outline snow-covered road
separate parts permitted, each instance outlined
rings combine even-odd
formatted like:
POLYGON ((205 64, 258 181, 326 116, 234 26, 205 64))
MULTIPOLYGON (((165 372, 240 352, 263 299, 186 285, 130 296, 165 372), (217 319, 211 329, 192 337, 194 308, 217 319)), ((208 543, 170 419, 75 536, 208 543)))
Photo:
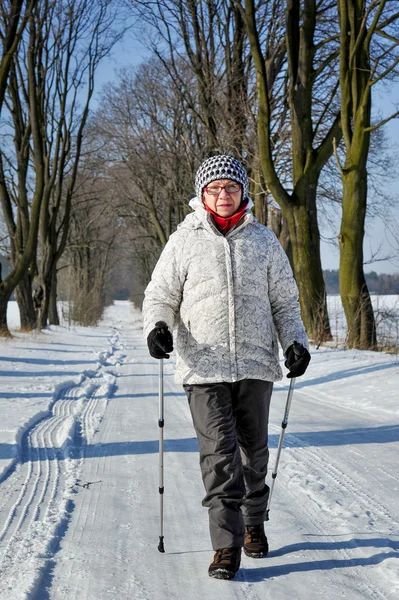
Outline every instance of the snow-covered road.
MULTIPOLYGON (((206 571, 213 554, 208 535, 207 512, 201 505, 203 490, 199 469, 197 445, 183 389, 173 382, 173 362, 165 362, 165 555, 157 551, 159 531, 158 454, 158 362, 149 358, 141 332, 140 315, 126 302, 110 308, 100 328, 68 330, 60 327, 31 341, 24 335, 0 346, 0 405, 5 421, 0 427, 0 532, 0 598, 6 600, 28 599, 43 600, 148 600, 173 599, 311 600, 320 598, 358 600, 396 600, 399 596, 399 413, 398 409, 399 365, 396 356, 325 349, 313 350, 309 373, 297 382, 267 529, 271 550, 268 558, 255 560, 244 556, 239 574, 232 582, 209 579, 206 571), (37 388, 26 383, 24 369, 29 367, 37 388)), ((286 380, 276 385, 273 397, 270 430, 272 464, 275 455, 288 388, 286 380)))

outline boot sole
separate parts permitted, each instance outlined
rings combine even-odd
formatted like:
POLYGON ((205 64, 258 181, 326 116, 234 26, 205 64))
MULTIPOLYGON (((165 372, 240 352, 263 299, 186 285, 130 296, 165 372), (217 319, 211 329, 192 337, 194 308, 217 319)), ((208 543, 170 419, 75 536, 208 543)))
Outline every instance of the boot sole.
POLYGON ((252 552, 248 550, 245 549, 245 546, 244 549, 244 554, 249 557, 252 558, 264 558, 267 556, 268 552, 269 551, 261 552, 252 552))
POLYGON ((210 571, 208 571, 208 575, 212 578, 224 580, 230 580, 234 578, 236 574, 232 572, 225 569, 219 568, 221 569, 217 569, 210 571))

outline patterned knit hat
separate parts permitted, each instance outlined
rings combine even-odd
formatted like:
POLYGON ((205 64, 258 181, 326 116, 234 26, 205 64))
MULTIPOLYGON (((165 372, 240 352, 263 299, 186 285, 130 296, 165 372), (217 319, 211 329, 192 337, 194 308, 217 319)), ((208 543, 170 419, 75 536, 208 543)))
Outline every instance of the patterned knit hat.
POLYGON ((197 171, 195 179, 196 198, 202 203, 202 196, 203 188, 207 186, 212 181, 220 179, 230 179, 243 185, 243 200, 248 197, 248 177, 244 167, 238 160, 231 156, 227 155, 216 155, 205 160, 200 166, 197 171))

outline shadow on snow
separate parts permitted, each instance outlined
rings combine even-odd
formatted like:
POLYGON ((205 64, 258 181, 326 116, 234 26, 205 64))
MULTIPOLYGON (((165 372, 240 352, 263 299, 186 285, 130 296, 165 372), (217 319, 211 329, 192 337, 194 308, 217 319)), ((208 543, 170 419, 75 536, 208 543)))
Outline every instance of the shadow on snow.
MULTIPOLYGON (((327 375, 310 379, 299 381, 296 382, 296 389, 301 389, 312 386, 325 383, 333 382, 355 376, 362 375, 388 369, 394 368, 398 369, 398 363, 389 362, 381 364, 355 367, 334 372, 327 375)), ((284 391, 288 390, 288 386, 284 386, 275 388, 279 391, 284 391)), ((309 373, 311 372, 311 368, 309 368, 309 373)))
MULTIPOLYGON (((373 428, 363 428, 332 431, 322 431, 291 434, 287 433, 285 437, 285 446, 289 448, 338 446, 375 443, 377 444, 399 442, 399 425, 392 425, 373 428)), ((138 441, 116 442, 83 445, 86 458, 92 458, 100 456, 140 455, 157 453, 159 448, 158 439, 138 441)), ((197 438, 193 438, 164 439, 164 452, 198 452, 197 438)), ((14 458, 17 453, 17 446, 13 444, 0 443, 0 459, 7 459, 14 458)), ((70 458, 81 456, 82 444, 70 445, 68 449, 70 458)), ((46 459, 49 448, 35 449, 33 460, 46 459)), ((279 438, 279 434, 269 435, 269 448, 277 448, 279 438)), ((65 450, 60 448, 52 448, 56 450, 65 450)))
POLYGON ((271 565, 269 561, 267 566, 243 570, 242 576, 237 581, 257 582, 298 572, 316 571, 317 570, 324 571, 333 569, 377 565, 390 558, 394 558, 398 559, 399 542, 388 538, 370 538, 366 539, 352 539, 347 541, 321 542, 306 542, 289 545, 270 552, 268 556, 268 560, 275 557, 284 556, 288 554, 306 551, 330 551, 353 550, 360 548, 387 548, 393 551, 381 552, 368 557, 355 557, 346 559, 338 558, 332 558, 321 560, 306 561, 280 565, 271 565))

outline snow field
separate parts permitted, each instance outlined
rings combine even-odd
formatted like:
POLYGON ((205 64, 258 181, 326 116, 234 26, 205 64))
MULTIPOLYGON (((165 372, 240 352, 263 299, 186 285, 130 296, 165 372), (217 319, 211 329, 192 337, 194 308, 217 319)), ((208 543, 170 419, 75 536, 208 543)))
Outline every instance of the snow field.
MULTIPOLYGON (((189 599, 298 600, 317 598, 360 600, 393 600, 399 597, 398 454, 399 443, 398 402, 399 365, 394 355, 314 348, 308 373, 297 381, 267 528, 271 551, 267 559, 255 560, 243 556, 241 571, 232 583, 209 579, 206 571, 213 554, 208 536, 207 511, 200 506, 204 495, 198 463, 198 447, 183 389, 173 381, 173 360, 165 362, 165 555, 157 551, 159 528, 158 457, 158 363, 148 356, 141 330, 140 314, 127 303, 118 303, 109 309, 100 328, 54 328, 33 338, 20 335, 3 345, 0 352, 1 407, 8 427, 0 426, 0 460, 9 467, 0 480, 0 599, 96 600, 125 598, 131 600, 189 599)), ((287 379, 276 384, 272 402, 270 429, 271 468, 274 461, 288 389, 287 379)))

